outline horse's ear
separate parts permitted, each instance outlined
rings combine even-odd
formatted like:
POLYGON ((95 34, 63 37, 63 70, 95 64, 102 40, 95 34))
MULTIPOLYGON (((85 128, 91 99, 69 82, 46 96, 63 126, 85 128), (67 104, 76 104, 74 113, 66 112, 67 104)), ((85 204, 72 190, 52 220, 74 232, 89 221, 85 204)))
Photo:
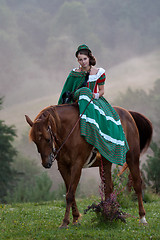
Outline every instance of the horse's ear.
POLYGON ((31 119, 26 115, 25 116, 26 120, 28 124, 32 127, 33 125, 33 123, 31 119))

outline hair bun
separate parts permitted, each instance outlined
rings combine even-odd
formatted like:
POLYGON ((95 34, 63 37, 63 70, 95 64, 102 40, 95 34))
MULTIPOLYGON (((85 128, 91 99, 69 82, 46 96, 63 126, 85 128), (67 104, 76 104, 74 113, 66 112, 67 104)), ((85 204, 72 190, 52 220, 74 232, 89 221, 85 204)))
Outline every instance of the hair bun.
POLYGON ((90 65, 95 66, 96 64, 96 58, 91 54, 93 53, 89 53, 90 65))

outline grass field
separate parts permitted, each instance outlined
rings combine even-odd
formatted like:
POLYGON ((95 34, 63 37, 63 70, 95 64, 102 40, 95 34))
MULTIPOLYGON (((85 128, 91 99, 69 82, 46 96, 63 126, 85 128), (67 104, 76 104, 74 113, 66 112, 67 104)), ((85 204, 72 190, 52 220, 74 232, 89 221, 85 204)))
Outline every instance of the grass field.
POLYGON ((67 239, 71 240, 74 239, 110 239, 114 240, 121 239, 125 240, 132 239, 138 240, 139 239, 152 239, 156 240, 160 239, 160 200, 158 197, 153 201, 148 203, 144 203, 148 225, 144 226, 139 224, 138 215, 137 202, 133 202, 129 208, 124 209, 122 210, 131 215, 127 220, 126 224, 120 221, 112 222, 103 222, 97 217, 95 213, 90 211, 86 214, 83 213, 87 206, 93 203, 96 200, 93 198, 78 200, 79 209, 82 214, 81 225, 76 226, 70 224, 68 229, 59 229, 59 226, 63 218, 65 210, 65 205, 64 201, 57 201, 38 203, 13 204, 9 205, 0 205, 0 240, 12 239, 17 240, 19 239, 24 240, 50 240, 54 239, 58 240, 67 239))

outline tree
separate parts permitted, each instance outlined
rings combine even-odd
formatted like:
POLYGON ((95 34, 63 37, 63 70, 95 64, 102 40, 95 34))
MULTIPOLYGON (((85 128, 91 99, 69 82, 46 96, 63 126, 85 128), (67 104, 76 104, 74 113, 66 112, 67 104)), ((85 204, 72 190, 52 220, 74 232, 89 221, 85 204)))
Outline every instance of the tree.
MULTIPOLYGON (((0 119, 0 201, 3 202, 8 190, 12 187, 12 183, 16 175, 16 171, 12 169, 12 165, 11 165, 17 153, 16 149, 12 146, 12 142, 13 142, 15 135, 16 137, 16 132, 14 126, 7 126, 2 119, 1 121, 0 119)), ((2 98, 0 98, 0 109, 2 108, 2 104, 3 102, 2 98)))
POLYGON ((58 11, 56 18, 55 16, 55 21, 52 27, 54 36, 59 36, 63 35, 72 36, 73 40, 79 41, 80 42, 87 41, 88 35, 91 33, 90 28, 90 21, 88 17, 88 13, 86 7, 85 9, 85 5, 79 2, 75 1, 69 2, 67 1, 60 7, 59 12, 58 11))
POLYGON ((152 188, 158 193, 160 192, 160 183, 159 179, 160 175, 160 147, 157 143, 153 142, 150 146, 153 152, 153 156, 148 156, 148 158, 145 164, 143 164, 143 167, 146 172, 147 175, 146 182, 152 188))
POLYGON ((154 139, 157 139, 154 141, 156 141, 160 140, 160 120, 159 122, 160 116, 160 79, 157 79, 154 84, 154 87, 147 94, 144 90, 140 89, 133 90, 129 87, 126 92, 119 95, 115 101, 114 99, 113 105, 117 105, 115 104, 118 103, 120 107, 121 106, 127 109, 139 112, 143 114, 148 117, 151 121, 154 127, 155 133, 154 139))
POLYGON ((160 137, 160 79, 158 79, 157 81, 156 79, 153 90, 150 91, 151 106, 152 110, 152 115, 153 117, 151 118, 153 122, 155 130, 156 136, 159 141, 160 137))

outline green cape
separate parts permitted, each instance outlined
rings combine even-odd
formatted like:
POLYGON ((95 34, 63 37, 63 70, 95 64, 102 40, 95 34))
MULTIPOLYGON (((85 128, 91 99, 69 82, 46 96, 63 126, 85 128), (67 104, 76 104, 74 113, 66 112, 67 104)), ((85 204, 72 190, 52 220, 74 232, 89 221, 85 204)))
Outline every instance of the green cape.
POLYGON ((82 85, 85 80, 86 72, 77 72, 73 70, 72 70, 67 78, 67 79, 63 87, 60 97, 58 101, 58 104, 62 104, 62 95, 67 91, 69 91, 73 93, 82 86, 82 85))

